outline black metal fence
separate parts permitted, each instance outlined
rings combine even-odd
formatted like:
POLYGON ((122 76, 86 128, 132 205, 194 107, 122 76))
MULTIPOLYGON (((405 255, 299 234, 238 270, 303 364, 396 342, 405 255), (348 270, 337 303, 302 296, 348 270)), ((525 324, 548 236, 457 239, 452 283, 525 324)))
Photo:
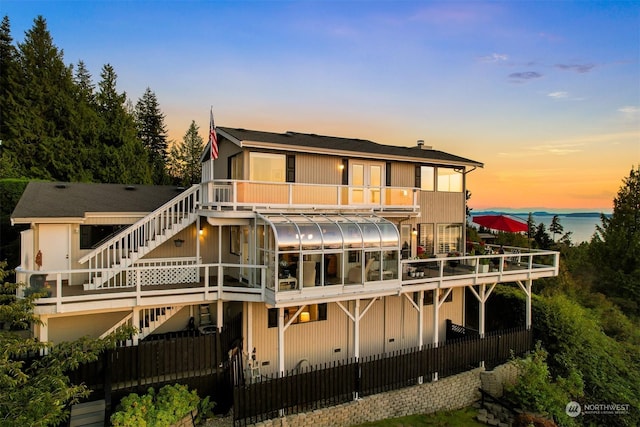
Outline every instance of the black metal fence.
POLYGON ((202 334, 196 330, 167 334, 139 342, 137 346, 121 347, 104 352, 97 361, 81 365, 78 369, 68 373, 71 383, 84 383, 92 390, 91 399, 104 398, 109 409, 113 410, 122 398, 130 393, 146 393, 149 387, 153 387, 157 390, 166 384, 180 383, 198 391, 200 397, 211 396, 211 400, 216 402, 217 411, 226 412, 232 405, 232 383, 230 375, 229 352, 241 344, 242 318, 238 316, 225 324, 220 333, 202 334))
POLYGON ((241 426, 266 420, 282 414, 292 414, 351 401, 355 396, 365 396, 410 386, 422 381, 432 381, 436 375, 442 378, 478 367, 482 361, 488 369, 505 362, 513 355, 521 355, 531 350, 533 345, 532 330, 512 329, 488 333, 482 338, 477 335, 443 343, 436 347, 429 345, 421 349, 414 349, 318 366, 299 372, 286 372, 283 376, 273 375, 252 383, 240 384, 234 387, 234 425, 241 426))

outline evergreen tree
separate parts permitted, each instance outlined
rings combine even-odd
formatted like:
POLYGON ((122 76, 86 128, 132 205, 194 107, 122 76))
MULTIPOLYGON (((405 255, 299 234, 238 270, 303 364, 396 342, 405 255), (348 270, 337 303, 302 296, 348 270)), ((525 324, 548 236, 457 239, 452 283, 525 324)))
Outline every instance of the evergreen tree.
POLYGON ((164 184, 168 183, 168 176, 165 169, 165 165, 167 156, 167 131, 164 122, 165 117, 160 110, 156 95, 148 86, 146 91, 138 101, 135 108, 135 114, 138 137, 147 151, 149 160, 153 175, 153 182, 157 184, 164 184))
POLYGON ((527 237, 529 241, 529 248, 532 237, 533 239, 536 233, 536 225, 533 216, 532 212, 529 212, 527 222, 528 229, 527 233, 527 237))
POLYGON ((540 223, 537 227, 534 236, 535 241, 540 249, 549 249, 552 244, 552 240, 546 230, 544 223, 540 223))
POLYGON ((106 64, 102 70, 96 98, 97 110, 103 121, 99 138, 103 143, 96 147, 98 151, 96 158, 100 159, 100 163, 97 164, 99 181, 110 183, 132 183, 151 184, 151 172, 148 161, 148 155, 142 144, 138 139, 134 119, 126 110, 126 94, 117 92, 117 75, 111 65, 106 64))
POLYGON ((554 215, 552 219, 552 221, 550 225, 549 230, 553 235, 553 240, 555 243, 555 238, 556 234, 561 234, 564 230, 563 226, 560 224, 560 220, 558 215, 554 215))
POLYGON ((599 290, 610 297, 628 313, 636 316, 640 315, 640 165, 636 169, 632 168, 628 177, 624 178, 624 185, 620 188, 614 202, 612 217, 601 216, 602 225, 597 227, 596 232, 591 242, 591 258, 597 273, 599 290))
POLYGON ((34 26, 26 32, 24 42, 18 44, 19 84, 14 93, 19 108, 15 111, 18 119, 8 125, 12 128, 11 145, 8 149, 12 150, 23 165, 23 169, 28 177, 59 180, 73 180, 78 170, 83 168, 76 154, 79 148, 73 140, 74 88, 71 69, 64 64, 62 51, 55 46, 44 18, 40 16, 34 20, 34 26))
POLYGON ((201 174, 201 166, 200 157, 204 147, 204 141, 198 133, 199 129, 194 120, 192 121, 180 144, 174 144, 170 152, 168 164, 172 176, 178 180, 184 186, 188 186, 200 182, 201 174))
POLYGON ((0 25, 0 178, 17 177, 21 175, 20 170, 21 166, 13 152, 10 150, 13 140, 11 130, 9 124, 16 121, 15 113, 16 109, 14 95, 15 90, 17 86, 17 54, 11 34, 9 17, 5 16, 0 25))

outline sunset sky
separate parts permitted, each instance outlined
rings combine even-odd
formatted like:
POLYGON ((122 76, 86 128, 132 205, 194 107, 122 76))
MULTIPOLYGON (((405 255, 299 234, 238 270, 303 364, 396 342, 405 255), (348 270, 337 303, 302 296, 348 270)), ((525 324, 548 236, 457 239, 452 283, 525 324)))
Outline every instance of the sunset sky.
POLYGON ((367 139, 386 144, 410 146, 422 138, 428 146, 485 163, 485 168, 469 174, 470 204, 476 210, 491 208, 610 211, 615 194, 633 166, 640 164, 640 2, 612 1, 492 2, 336 1, 320 2, 308 1, 27 1, 1 0, 0 14, 9 16, 14 42, 22 42, 36 15, 44 16, 56 46, 63 50, 67 65, 83 60, 98 83, 102 66, 109 62, 118 73, 118 87, 135 103, 148 86, 157 95, 172 140, 180 140, 194 119, 205 138, 212 106, 217 125, 278 132, 293 131, 367 139))

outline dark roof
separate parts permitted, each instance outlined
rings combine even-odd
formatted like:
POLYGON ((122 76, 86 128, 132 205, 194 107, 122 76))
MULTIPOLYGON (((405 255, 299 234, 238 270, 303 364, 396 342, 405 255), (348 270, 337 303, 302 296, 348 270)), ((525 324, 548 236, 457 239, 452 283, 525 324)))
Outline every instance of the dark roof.
POLYGON ((358 152, 377 155, 383 158, 387 156, 397 156, 424 159, 425 162, 431 161, 438 162, 451 162, 483 167, 482 163, 444 152, 426 148, 385 145, 367 140, 327 136, 294 132, 278 133, 223 127, 216 128, 225 132, 240 141, 250 141, 302 147, 328 149, 328 150, 358 152))
POLYGON ((147 213, 151 212, 178 195, 185 189, 173 186, 134 185, 129 186, 122 184, 79 183, 44 182, 29 182, 11 217, 16 219, 74 217, 83 218, 87 212, 124 212, 147 213))

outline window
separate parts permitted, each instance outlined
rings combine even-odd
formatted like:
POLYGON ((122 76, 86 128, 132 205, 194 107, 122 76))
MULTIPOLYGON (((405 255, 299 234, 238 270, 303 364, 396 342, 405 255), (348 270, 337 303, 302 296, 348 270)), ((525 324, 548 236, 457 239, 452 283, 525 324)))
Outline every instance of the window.
POLYGON ((279 182, 285 182, 286 168, 286 156, 284 155, 256 152, 250 152, 250 173, 249 179, 252 181, 279 182))
POLYGON ((444 254, 451 252, 462 252, 461 242, 462 236, 462 225, 458 224, 442 224, 438 226, 438 239, 437 243, 438 253, 444 254))
MULTIPOLYGON (((327 320, 327 303, 321 304, 305 305, 303 309, 291 324, 307 323, 310 322, 327 320)), ((278 308, 272 308, 268 310, 268 327, 273 328, 278 326, 278 308)), ((285 323, 289 322, 291 316, 295 315, 300 307, 288 307, 284 309, 284 321, 285 323)))
POLYGON ((240 226, 231 226, 230 229, 230 253, 237 255, 240 255, 240 226))
POLYGON ((438 191, 445 192, 462 192, 463 188, 462 173, 456 169, 444 168, 438 168, 437 173, 437 185, 438 191))
MULTIPOLYGON (((424 306, 429 305, 433 305, 433 296, 434 290, 426 290, 424 291, 423 304, 424 306)), ((417 305, 419 301, 419 292, 414 292, 413 295, 413 300, 417 305)))
POLYGON ((241 153, 229 158, 229 179, 238 180, 244 180, 243 161, 242 153, 241 153))
POLYGON ((431 166, 420 166, 420 189, 424 191, 433 191, 435 188, 435 168, 431 166))
MULTIPOLYGON (((424 290, 423 304, 424 306, 433 305, 434 290, 424 290)), ((447 296, 444 301, 446 303, 453 301, 453 289, 447 296)), ((416 305, 419 301, 419 292, 413 292, 413 300, 416 305)), ((447 291, 446 289, 439 289, 439 299, 441 302, 443 297, 447 291)))
POLYGON ((422 248, 422 253, 418 255, 424 254, 428 256, 432 255, 434 252, 434 246, 433 242, 434 236, 434 224, 420 223, 419 225, 418 240, 418 246, 422 248))
POLYGON ((125 226, 121 225, 80 225, 80 249, 92 249, 98 246, 102 242, 119 231, 125 226))

